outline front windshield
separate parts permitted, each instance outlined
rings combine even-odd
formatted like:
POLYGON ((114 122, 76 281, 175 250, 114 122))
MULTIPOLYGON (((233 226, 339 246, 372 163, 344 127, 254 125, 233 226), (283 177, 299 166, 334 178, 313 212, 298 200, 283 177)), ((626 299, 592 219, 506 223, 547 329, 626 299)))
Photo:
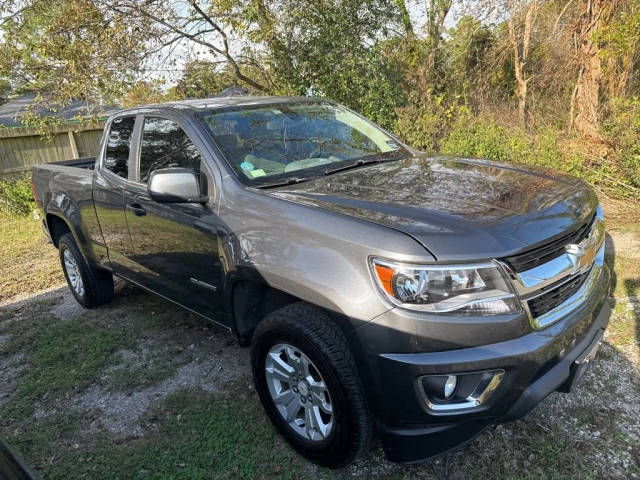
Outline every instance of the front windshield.
POLYGON ((351 164, 358 160, 372 160, 392 158, 405 151, 396 141, 376 126, 342 107, 326 103, 314 103, 308 102, 224 109, 205 114, 203 118, 213 137, 215 142, 232 167, 246 183, 258 186, 292 178, 305 178, 319 175, 324 172, 351 164))

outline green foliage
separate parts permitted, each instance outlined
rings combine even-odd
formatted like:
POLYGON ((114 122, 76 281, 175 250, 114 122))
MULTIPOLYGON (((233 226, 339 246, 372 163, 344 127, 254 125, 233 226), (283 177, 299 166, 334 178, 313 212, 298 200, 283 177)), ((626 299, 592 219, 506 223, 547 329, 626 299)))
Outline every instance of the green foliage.
POLYGON ((397 122, 395 130, 398 135, 415 148, 426 151, 433 152, 439 150, 440 140, 448 134, 453 124, 459 119, 470 117, 470 112, 465 106, 447 104, 444 95, 429 95, 421 104, 398 108, 397 113, 397 122))
POLYGON ((529 135, 520 128, 509 128, 499 125, 492 117, 467 117, 458 120, 447 137, 442 140, 442 152, 448 154, 488 159, 506 163, 511 162, 536 166, 562 171, 582 178, 602 188, 615 195, 621 195, 625 192, 609 181, 611 166, 604 162, 587 165, 583 153, 570 145, 570 139, 565 137, 556 129, 546 128, 536 135, 529 135))
MULTIPOLYGON (((36 92, 38 103, 45 103, 51 111, 69 103, 72 99, 82 99, 103 104, 118 98, 139 67, 144 48, 139 33, 142 26, 131 19, 112 11, 108 12, 89 0, 26 0, 18 5, 15 15, 8 15, 1 25, 0 60, 0 75, 10 82, 15 93, 36 92)), ((30 120, 32 125, 38 121, 35 117, 30 120)))
POLYGON ((479 118, 463 118, 456 122, 450 134, 442 141, 442 152, 444 153, 484 158, 502 162, 515 161, 522 153, 519 148, 514 148, 514 145, 522 146, 525 135, 520 131, 513 131, 510 136, 504 127, 498 125, 491 119, 484 120, 479 118))
POLYGON ((614 106, 612 114, 604 126, 604 131, 616 145, 615 157, 624 177, 629 184, 640 192, 640 97, 633 97, 629 98, 620 98, 613 101, 614 106))
POLYGON ((185 98, 206 98, 217 94, 226 88, 235 86, 239 83, 229 70, 228 67, 220 71, 216 64, 208 61, 199 60, 186 63, 184 73, 175 88, 176 92, 181 96, 185 98))
POLYGON ((122 105, 126 107, 130 107, 147 104, 167 102, 168 101, 176 100, 180 97, 174 89, 167 92, 163 91, 161 82, 157 81, 141 81, 134 84, 122 97, 122 105))
MULTIPOLYGON (((389 27, 399 22, 399 14, 395 5, 386 0, 343 1, 337 2, 328 0, 312 1, 287 0, 277 3, 249 0, 215 0, 213 4, 213 13, 250 42, 254 47, 246 54, 256 64, 266 65, 264 71, 255 70, 255 76, 268 78, 271 93, 293 95, 312 95, 329 98, 355 109, 388 128, 394 124, 394 107, 404 104, 403 72, 387 59, 380 47, 381 42, 391 35, 389 27)), ((200 92, 210 90, 208 82, 197 81, 192 70, 181 83, 197 87, 195 93, 192 89, 187 96, 200 96, 200 92)))
POLYGON ((496 40, 494 32, 479 20, 470 16, 464 16, 459 21, 456 26, 449 31, 450 39, 444 43, 443 48, 449 61, 447 63, 449 81, 447 85, 453 93, 464 97, 467 101, 471 100, 472 93, 490 89, 497 90, 501 89, 510 93, 513 91, 513 68, 505 62, 500 63, 497 68, 492 68, 490 72, 486 67, 493 48, 495 48, 496 40), (506 66, 506 75, 504 71, 506 66))
POLYGON ((36 206, 31 189, 30 180, 27 176, 13 179, 0 180, 0 212, 5 214, 25 216, 31 213, 36 206))

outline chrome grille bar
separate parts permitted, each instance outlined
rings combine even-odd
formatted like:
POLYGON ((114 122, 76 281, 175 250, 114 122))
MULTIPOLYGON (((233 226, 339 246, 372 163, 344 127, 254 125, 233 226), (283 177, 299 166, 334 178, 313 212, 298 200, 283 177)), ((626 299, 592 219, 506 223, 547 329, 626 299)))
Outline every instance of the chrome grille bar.
POLYGON ((588 234, 580 243, 564 245, 563 253, 549 261, 522 272, 515 272, 506 261, 500 263, 509 276, 534 328, 539 329, 544 328, 559 320, 579 305, 594 288, 604 263, 604 245, 605 229, 602 211, 599 206, 588 234), (537 307, 529 309, 530 302, 537 307), (541 298, 547 295, 547 299, 541 298), (556 301, 562 302, 556 305, 556 301))

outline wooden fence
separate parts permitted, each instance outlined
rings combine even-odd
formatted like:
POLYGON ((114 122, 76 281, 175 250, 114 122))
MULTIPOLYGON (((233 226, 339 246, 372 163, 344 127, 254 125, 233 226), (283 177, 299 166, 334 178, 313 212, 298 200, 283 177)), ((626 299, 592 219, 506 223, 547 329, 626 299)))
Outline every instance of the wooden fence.
POLYGON ((103 121, 86 124, 68 124, 48 129, 46 136, 41 136, 41 131, 31 127, 0 128, 0 176, 28 171, 34 164, 60 161, 83 157, 95 156, 102 133, 103 121))

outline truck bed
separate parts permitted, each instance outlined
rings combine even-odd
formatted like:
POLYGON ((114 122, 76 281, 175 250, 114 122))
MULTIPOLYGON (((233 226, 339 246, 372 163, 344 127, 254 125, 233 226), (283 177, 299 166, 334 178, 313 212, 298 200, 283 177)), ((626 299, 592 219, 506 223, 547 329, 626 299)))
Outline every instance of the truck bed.
POLYGON ((37 165, 37 166, 52 165, 56 165, 72 167, 93 170, 95 163, 95 157, 84 157, 70 160, 66 160, 44 164, 37 165))
MULTIPOLYGON (((59 162, 38 164, 33 167, 32 174, 32 180, 34 195, 39 207, 42 208, 50 203, 52 199, 57 198, 56 204, 65 196, 69 199, 67 203, 71 202, 77 205, 92 204, 92 183, 95 158, 87 157, 59 162)), ((63 208, 61 204, 58 208, 63 208)))

